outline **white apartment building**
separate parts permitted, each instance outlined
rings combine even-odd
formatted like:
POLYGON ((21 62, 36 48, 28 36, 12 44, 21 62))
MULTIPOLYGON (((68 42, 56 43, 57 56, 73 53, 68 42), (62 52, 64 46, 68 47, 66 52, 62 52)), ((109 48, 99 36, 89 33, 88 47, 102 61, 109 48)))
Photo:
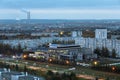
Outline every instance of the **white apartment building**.
POLYGON ((95 38, 98 39, 107 39, 107 29, 96 29, 95 32, 95 38))
POLYGON ((26 47, 25 46, 29 48, 35 48, 39 46, 40 45, 47 43, 52 43, 53 40, 58 40, 62 41, 65 40, 63 41, 75 40, 75 44, 78 45, 80 45, 82 49, 83 47, 87 48, 91 48, 92 50, 92 51, 98 47, 100 48, 105 47, 106 47, 110 50, 108 51, 112 51, 112 49, 115 49, 117 53, 117 56, 120 57, 120 40, 114 39, 107 39, 107 29, 96 29, 95 32, 95 38, 87 38, 81 37, 82 35, 81 31, 73 31, 72 37, 43 37, 39 39, 33 39, 17 40, 0 40, 0 44, 1 43, 9 44, 13 46, 18 46, 16 45, 21 44, 22 47, 26 47))
POLYGON ((72 31, 72 37, 81 37, 82 35, 82 31, 72 31))
POLYGON ((97 47, 102 48, 102 47, 106 47, 110 50, 108 51, 112 51, 112 49, 115 49, 118 57, 120 57, 120 40, 114 39, 107 39, 107 29, 96 29, 95 34, 95 38, 90 38, 76 37, 75 39, 75 43, 76 45, 80 45, 81 47, 90 48, 93 50, 97 48, 97 47))

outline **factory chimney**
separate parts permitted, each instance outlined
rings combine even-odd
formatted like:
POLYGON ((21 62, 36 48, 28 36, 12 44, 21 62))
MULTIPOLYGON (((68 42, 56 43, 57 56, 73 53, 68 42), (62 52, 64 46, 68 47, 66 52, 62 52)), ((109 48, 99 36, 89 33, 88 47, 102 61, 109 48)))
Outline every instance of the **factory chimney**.
POLYGON ((26 14, 26 18, 29 24, 31 18, 31 14, 30 11, 24 10, 23 8, 22 12, 26 14))

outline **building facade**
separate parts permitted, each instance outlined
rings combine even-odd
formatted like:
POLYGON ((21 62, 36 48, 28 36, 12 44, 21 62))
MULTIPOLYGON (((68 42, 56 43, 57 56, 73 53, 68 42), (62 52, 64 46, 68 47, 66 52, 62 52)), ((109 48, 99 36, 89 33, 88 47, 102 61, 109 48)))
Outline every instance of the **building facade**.
POLYGON ((114 39, 107 39, 107 29, 96 29, 95 34, 95 38, 90 38, 76 37, 75 40, 75 44, 80 45, 82 47, 91 48, 93 52, 95 50, 93 49, 105 47, 108 48, 108 49, 111 53, 112 49, 115 49, 117 54, 117 57, 120 57, 120 40, 114 39))
POLYGON ((32 48, 36 48, 41 45, 47 43, 51 43, 54 41, 52 40, 64 41, 68 41, 72 40, 75 41, 75 45, 80 45, 82 49, 83 47, 92 49, 93 52, 97 47, 100 48, 105 47, 109 49, 109 51, 112 51, 112 49, 115 49, 118 57, 120 57, 120 40, 114 39, 107 39, 107 29, 96 29, 95 32, 95 38, 86 38, 82 37, 82 32, 80 31, 74 31, 72 32, 72 36, 70 37, 42 37, 39 39, 33 39, 17 40, 0 40, 0 43, 9 44, 13 46, 18 46, 16 45, 21 44, 22 47, 25 48, 23 47, 32 48))
POLYGON ((96 29, 95 32, 95 38, 98 39, 107 39, 107 29, 96 29))

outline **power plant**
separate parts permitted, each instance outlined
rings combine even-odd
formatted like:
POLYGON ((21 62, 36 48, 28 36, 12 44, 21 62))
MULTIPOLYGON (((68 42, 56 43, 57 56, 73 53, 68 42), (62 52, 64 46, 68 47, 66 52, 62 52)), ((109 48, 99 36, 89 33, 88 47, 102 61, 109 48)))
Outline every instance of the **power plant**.
POLYGON ((31 18, 31 14, 30 11, 24 10, 23 8, 22 12, 26 14, 26 18, 29 22, 31 18))

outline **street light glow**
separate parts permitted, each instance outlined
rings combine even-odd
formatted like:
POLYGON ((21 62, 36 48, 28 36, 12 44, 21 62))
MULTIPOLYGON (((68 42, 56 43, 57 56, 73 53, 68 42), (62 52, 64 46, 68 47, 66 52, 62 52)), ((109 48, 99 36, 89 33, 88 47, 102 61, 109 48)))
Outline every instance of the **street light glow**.
POLYGON ((27 58, 27 55, 23 55, 23 58, 27 58))
POLYGON ((66 62, 66 64, 69 64, 70 63, 67 59, 66 62))
POLYGON ((94 64, 97 65, 98 63, 99 62, 95 61, 94 64))
POLYGON ((54 60, 50 59, 49 58, 49 62, 52 62, 54 60))
POLYGON ((112 71, 116 71, 114 70, 116 69, 114 65, 112 68, 112 71))
POLYGON ((64 32, 62 31, 61 30, 60 35, 63 35, 64 32))

